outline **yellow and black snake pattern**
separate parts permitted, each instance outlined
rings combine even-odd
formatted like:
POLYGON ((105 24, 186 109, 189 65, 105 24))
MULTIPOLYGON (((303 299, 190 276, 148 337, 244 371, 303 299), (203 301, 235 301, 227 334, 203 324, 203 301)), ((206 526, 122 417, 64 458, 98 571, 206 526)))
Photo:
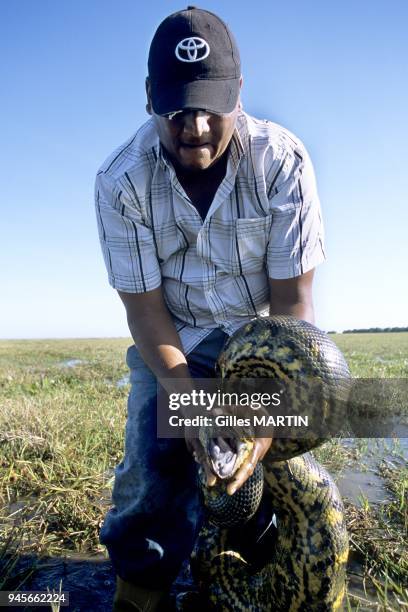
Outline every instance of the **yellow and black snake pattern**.
MULTIPOLYGON (((259 469, 247 482, 247 496, 259 497, 259 489, 252 479, 263 480, 262 511, 270 520, 264 533, 259 533, 257 518, 261 510, 256 510, 254 518, 245 517, 242 524, 225 522, 217 525, 209 510, 191 559, 191 570, 200 590, 200 605, 205 609, 224 611, 282 612, 297 611, 325 611, 341 609, 345 590, 345 573, 348 554, 348 542, 342 502, 337 487, 328 473, 308 452, 324 441, 324 437, 314 431, 309 437, 275 438, 259 469)), ((348 367, 341 353, 328 336, 310 324, 288 316, 276 316, 253 320, 229 339, 218 361, 221 376, 224 380, 247 377, 274 378, 279 381, 299 383, 288 387, 292 414, 304 412, 306 404, 310 416, 326 426, 322 431, 332 431, 341 425, 347 400, 349 375, 348 367), (318 395, 309 392, 316 380, 320 387, 318 395)), ((227 503, 240 492, 227 499, 224 482, 220 481, 213 491, 202 485, 204 501, 215 498, 217 511, 222 516, 224 498, 227 503)), ((225 504, 225 515, 231 514, 231 506, 225 504)))

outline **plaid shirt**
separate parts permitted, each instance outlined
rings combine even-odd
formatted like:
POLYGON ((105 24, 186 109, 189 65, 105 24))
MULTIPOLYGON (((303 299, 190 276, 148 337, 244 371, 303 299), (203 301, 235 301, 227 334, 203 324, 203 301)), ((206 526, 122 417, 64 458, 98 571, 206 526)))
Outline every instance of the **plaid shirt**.
POLYGON ((171 163, 165 157, 151 119, 141 126, 137 133, 107 159, 97 174, 95 190, 96 211, 100 240, 111 286, 123 292, 138 293, 149 291, 162 285, 166 302, 173 316, 186 353, 193 349, 212 329, 220 326, 228 335, 256 316, 266 314, 269 304, 269 278, 280 279, 292 278, 306 272, 325 260, 321 215, 312 164, 302 143, 287 130, 271 122, 257 120, 241 112, 230 145, 226 175, 219 187, 205 219, 201 218, 180 184, 171 163))

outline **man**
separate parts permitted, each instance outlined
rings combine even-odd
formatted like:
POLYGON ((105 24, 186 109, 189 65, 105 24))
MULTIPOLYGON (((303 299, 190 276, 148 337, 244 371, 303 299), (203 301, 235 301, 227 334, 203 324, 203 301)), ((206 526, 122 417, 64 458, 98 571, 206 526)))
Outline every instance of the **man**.
MULTIPOLYGON (((127 362, 131 370, 132 387, 129 398, 124 459, 116 470, 112 510, 108 513, 101 532, 101 541, 106 544, 118 576, 115 610, 160 610, 161 601, 194 545, 199 511, 195 482, 195 464, 190 452, 205 467, 209 484, 216 482, 197 440, 188 441, 188 452, 183 440, 161 440, 156 437, 156 392, 158 380, 169 393, 192 392, 195 378, 213 376, 215 362, 227 336, 256 316, 278 313, 289 314, 313 322, 312 286, 313 268, 324 259, 322 227, 312 165, 302 143, 284 128, 270 122, 253 119, 242 111, 240 100, 242 80, 238 47, 227 25, 214 14, 191 6, 166 18, 158 28, 151 43, 146 84, 148 120, 126 144, 112 154, 97 173, 95 198, 99 232, 110 284, 117 290, 126 308, 128 324, 135 343, 128 351, 127 362)), ((243 484, 267 451, 272 440, 258 438, 252 454, 229 485, 230 495, 243 484)))

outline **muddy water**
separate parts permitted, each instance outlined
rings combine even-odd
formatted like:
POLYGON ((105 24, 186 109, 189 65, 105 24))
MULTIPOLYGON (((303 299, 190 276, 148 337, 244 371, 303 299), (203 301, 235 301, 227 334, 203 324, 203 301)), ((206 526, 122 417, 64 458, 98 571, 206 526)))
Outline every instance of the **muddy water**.
MULTIPOLYGON (((44 591, 48 588, 58 591, 61 579, 63 590, 70 593, 70 607, 60 609, 75 612, 110 612, 115 585, 115 577, 110 563, 104 555, 86 556, 71 554, 63 558, 52 558, 41 560, 40 565, 34 575, 24 585, 24 590, 37 590, 44 591)), ((396 468, 408 461, 408 437, 394 440, 344 440, 344 445, 351 450, 359 450, 360 458, 354 465, 345 468, 337 477, 337 483, 343 496, 356 504, 362 504, 365 497, 370 504, 384 503, 390 498, 384 482, 378 474, 377 469, 381 462, 387 462, 396 468)), ((358 598, 375 603, 375 593, 365 590, 362 577, 362 569, 358 559, 351 557, 349 564, 349 592, 356 597, 350 600, 352 608, 357 607, 358 598)), ((188 571, 185 567, 179 578, 173 591, 174 595, 179 591, 183 591, 192 587, 188 571)), ((20 560, 21 570, 32 564, 33 558, 27 557, 20 560)), ((23 501, 9 509, 18 512, 23 501)), ((103 505, 108 505, 108 491, 104 491, 106 498, 103 505)), ((373 608, 366 608, 360 602, 360 610, 373 608)), ((26 608, 35 612, 38 608, 26 608)))
MULTIPOLYGON (((346 467, 335 479, 343 499, 347 499, 357 506, 361 507, 367 502, 371 505, 385 504, 392 498, 385 482, 378 472, 379 465, 385 465, 395 470, 407 464, 408 460, 408 430, 399 430, 404 437, 398 438, 359 440, 352 439, 343 441, 344 446, 350 450, 359 450, 361 456, 359 460, 354 462, 352 466, 346 467)), ((348 590, 352 609, 366 610, 381 609, 375 606, 378 601, 374 588, 364 582, 362 562, 358 555, 351 555, 348 564, 348 590)))
POLYGON ((378 609, 374 604, 378 604, 378 599, 374 587, 367 582, 364 581, 364 577, 362 571, 361 560, 356 556, 351 553, 349 557, 347 572, 347 578, 348 582, 347 587, 350 605, 352 610, 357 609, 361 612, 368 610, 372 611, 378 609), (366 602, 369 602, 368 606, 366 602))
MULTIPOLYGON (((112 608, 112 602, 115 586, 115 577, 110 562, 102 555, 85 557, 78 555, 71 555, 64 558, 52 558, 41 560, 37 569, 31 578, 27 580, 20 590, 51 591, 59 592, 60 584, 62 580, 62 591, 69 594, 69 607, 61 607, 61 611, 80 612, 109 612, 112 608)), ((27 556, 20 559, 19 566, 20 571, 30 567, 34 561, 32 557, 27 556)), ((39 608, 29 606, 25 608, 7 608, 21 611, 24 610, 38 612, 39 608)), ((12 587, 18 589, 18 583, 12 587)))
POLYGON ((72 368, 77 366, 80 365, 89 363, 83 360, 79 359, 72 358, 74 359, 69 359, 62 362, 59 365, 64 368, 72 368))
POLYGON ((122 388, 128 386, 126 385, 130 385, 130 375, 126 375, 116 382, 116 387, 118 388, 122 388))
POLYGON ((408 437, 394 439, 379 439, 357 440, 351 439, 342 441, 344 445, 348 450, 360 449, 361 458, 351 466, 345 468, 335 479, 342 496, 356 505, 362 505, 366 499, 369 503, 377 504, 389 501, 391 498, 384 481, 378 473, 378 468, 382 463, 394 469, 401 467, 408 462, 408 437))
POLYGON ((365 499, 371 504, 385 502, 391 499, 391 497, 385 488, 383 480, 373 470, 363 471, 355 471, 351 469, 342 470, 341 476, 337 480, 337 484, 343 498, 347 498, 355 504, 362 506, 365 499))

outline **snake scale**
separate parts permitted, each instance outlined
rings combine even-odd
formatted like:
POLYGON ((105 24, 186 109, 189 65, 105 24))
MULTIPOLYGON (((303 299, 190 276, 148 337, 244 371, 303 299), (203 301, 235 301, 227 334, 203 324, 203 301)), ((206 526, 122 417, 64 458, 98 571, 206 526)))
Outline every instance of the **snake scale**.
MULTIPOLYGON (((325 611, 341 609, 344 595, 348 544, 343 505, 337 487, 329 474, 313 457, 309 451, 324 442, 324 438, 312 432, 308 437, 276 438, 263 460, 242 488, 231 497, 225 493, 225 479, 218 479, 217 486, 208 489, 201 478, 201 487, 207 514, 191 558, 191 569, 201 596, 194 604, 180 603, 178 609, 208 609, 222 612, 249 611, 325 611), (242 520, 230 520, 238 515, 242 506, 242 520), (249 514, 247 506, 253 502, 254 506, 249 514)), ((349 370, 342 354, 326 334, 310 324, 288 316, 275 316, 254 320, 236 332, 228 341, 218 361, 219 372, 223 380, 260 377, 295 383, 290 401, 291 412, 295 414, 305 409, 332 431, 341 425, 348 390, 349 370), (322 382, 318 403, 310 391, 311 381, 322 382)), ((246 438, 237 448, 233 475, 242 460, 253 442, 246 438)), ((203 430, 200 436, 214 467, 214 447, 210 431, 203 430)))

